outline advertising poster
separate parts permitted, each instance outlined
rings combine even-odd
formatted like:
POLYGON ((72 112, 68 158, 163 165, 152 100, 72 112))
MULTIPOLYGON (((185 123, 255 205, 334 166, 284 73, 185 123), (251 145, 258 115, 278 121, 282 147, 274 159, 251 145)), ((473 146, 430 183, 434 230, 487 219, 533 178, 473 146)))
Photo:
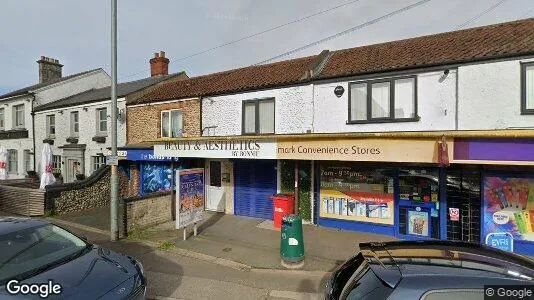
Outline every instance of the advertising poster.
POLYGON ((176 228, 178 229, 186 227, 202 220, 204 209, 204 169, 199 168, 197 169, 176 170, 176 211, 177 209, 176 218, 176 228))
POLYGON ((393 225, 394 221, 394 197, 393 193, 389 193, 388 183, 392 181, 390 177, 375 173, 367 174, 349 167, 326 167, 321 170, 320 207, 320 217, 366 222, 381 224, 393 225))
POLYGON ((514 240, 534 241, 534 235, 533 231, 534 223, 534 178, 505 177, 505 176, 484 177, 483 214, 483 236, 486 241, 491 240, 494 246, 495 244, 494 239, 487 239, 492 236, 496 234, 510 234, 514 240))
POLYGON ((140 193, 143 195, 158 192, 166 192, 171 190, 172 172, 170 164, 161 163, 143 162, 140 166, 140 193))
POLYGON ((409 210, 408 213, 408 234, 422 236, 429 236, 429 216, 428 212, 413 210, 409 210))

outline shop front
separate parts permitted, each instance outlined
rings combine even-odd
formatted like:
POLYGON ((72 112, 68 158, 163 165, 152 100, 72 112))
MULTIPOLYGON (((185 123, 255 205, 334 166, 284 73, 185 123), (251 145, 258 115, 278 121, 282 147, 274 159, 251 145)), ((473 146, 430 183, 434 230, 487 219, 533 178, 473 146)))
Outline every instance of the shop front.
POLYGON ((508 251, 531 255, 534 254, 534 139, 455 139, 454 162, 478 166, 481 170, 480 192, 481 204, 481 227, 480 242, 508 251))

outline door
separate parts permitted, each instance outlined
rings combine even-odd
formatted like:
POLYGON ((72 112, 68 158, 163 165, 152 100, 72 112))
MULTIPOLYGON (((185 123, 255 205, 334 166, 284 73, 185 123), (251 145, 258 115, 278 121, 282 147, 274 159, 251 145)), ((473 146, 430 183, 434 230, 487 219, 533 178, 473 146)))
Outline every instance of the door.
POLYGON ((76 180, 76 175, 80 173, 81 164, 79 159, 72 158, 68 158, 67 161, 66 171, 67 179, 66 177, 66 182, 72 182, 76 180))
POLYGON ((224 212, 225 208, 224 193, 224 189, 222 186, 222 161, 218 160, 207 160, 206 163, 206 210, 221 212, 224 212))
POLYGON ((276 160, 237 160, 234 165, 235 182, 234 195, 234 210, 236 215, 246 216, 265 219, 273 219, 273 202, 271 198, 276 193, 277 187, 277 183, 276 160))

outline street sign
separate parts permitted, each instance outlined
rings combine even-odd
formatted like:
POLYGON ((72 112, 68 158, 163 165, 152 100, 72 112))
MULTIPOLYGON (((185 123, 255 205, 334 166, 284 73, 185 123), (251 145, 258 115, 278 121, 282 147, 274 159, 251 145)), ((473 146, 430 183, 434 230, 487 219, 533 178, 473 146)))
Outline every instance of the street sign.
POLYGON ((505 232, 502 232, 498 233, 491 233, 486 236, 486 244, 492 247, 500 249, 505 251, 512 252, 513 252, 513 236, 509 233, 505 232))
POLYGON ((118 156, 112 156, 110 155, 106 157, 106 164, 109 165, 118 165, 118 156))

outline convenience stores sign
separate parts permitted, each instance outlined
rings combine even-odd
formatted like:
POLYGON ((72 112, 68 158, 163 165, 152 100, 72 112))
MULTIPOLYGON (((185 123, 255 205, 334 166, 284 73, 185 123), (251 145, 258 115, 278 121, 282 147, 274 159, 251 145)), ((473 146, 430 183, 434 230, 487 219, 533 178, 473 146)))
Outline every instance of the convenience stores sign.
MULTIPOLYGON (((363 161, 408 162, 437 163, 437 149, 436 140, 380 139, 331 139, 309 140, 282 140, 278 141, 254 139, 232 140, 217 140, 201 140, 168 142, 154 146, 154 154, 159 156, 202 158, 228 158, 261 159, 318 160, 363 161)), ((449 147, 451 152, 453 147, 449 147)))

